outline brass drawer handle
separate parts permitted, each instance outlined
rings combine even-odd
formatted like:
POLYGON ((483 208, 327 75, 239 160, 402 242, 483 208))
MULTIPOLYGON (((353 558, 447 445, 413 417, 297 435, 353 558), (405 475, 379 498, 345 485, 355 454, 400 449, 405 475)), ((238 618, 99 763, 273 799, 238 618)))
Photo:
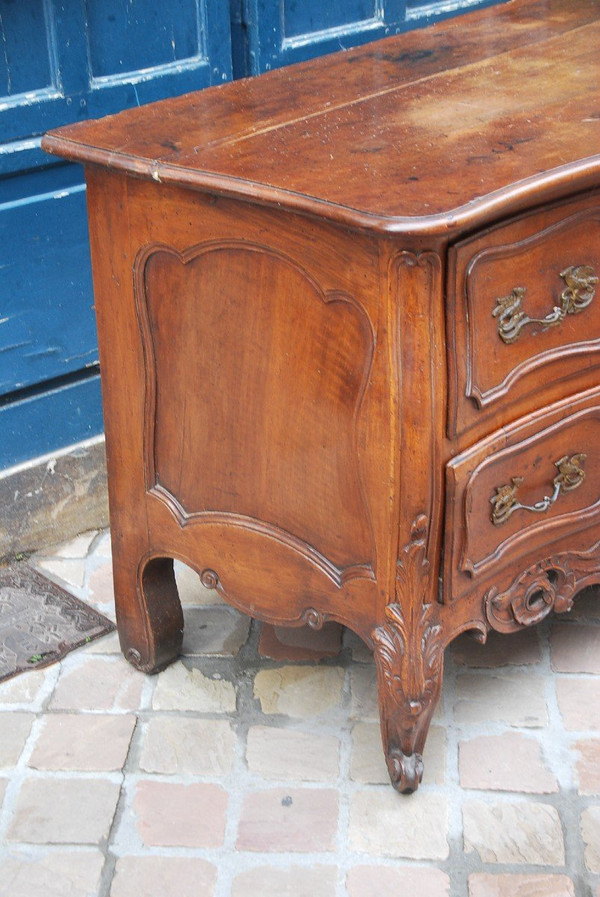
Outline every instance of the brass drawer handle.
POLYGON ((494 526, 499 526, 507 522, 513 513, 518 510, 524 510, 539 513, 545 512, 551 508, 561 493, 571 491, 580 486, 585 477, 585 472, 581 466, 586 459, 586 453, 577 453, 570 457, 566 455, 554 463, 559 471, 553 481, 553 493, 532 505, 524 505, 518 501, 517 494, 519 488, 523 482, 524 477, 513 477, 510 483, 496 488, 496 494, 490 499, 492 506, 491 519, 494 526))
POLYGON ((514 342, 519 338, 522 328, 529 324, 541 324, 543 330, 560 324, 568 314, 577 314, 587 307, 593 300, 598 279, 593 268, 587 265, 571 266, 560 273, 566 285, 560 297, 561 304, 556 306, 543 318, 531 318, 521 309, 527 288, 521 286, 515 287, 508 296, 498 298, 492 315, 498 318, 498 334, 507 345, 514 342))

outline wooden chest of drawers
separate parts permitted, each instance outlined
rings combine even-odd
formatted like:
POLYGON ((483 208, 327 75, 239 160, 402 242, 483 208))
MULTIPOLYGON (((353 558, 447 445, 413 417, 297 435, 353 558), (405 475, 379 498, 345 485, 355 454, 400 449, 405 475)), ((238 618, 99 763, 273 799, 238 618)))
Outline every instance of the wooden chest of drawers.
POLYGON ((441 686, 444 647, 464 630, 507 632, 536 623, 553 610, 568 610, 578 589, 600 580, 600 268, 600 17, 595 0, 513 0, 480 13, 277 72, 62 129, 45 137, 45 149, 86 164, 105 416, 118 625, 124 655, 142 671, 158 671, 178 656, 184 624, 171 559, 183 559, 232 604, 264 621, 316 627, 334 619, 354 629, 376 652, 383 743, 394 786, 414 791, 422 776, 421 752, 441 686))

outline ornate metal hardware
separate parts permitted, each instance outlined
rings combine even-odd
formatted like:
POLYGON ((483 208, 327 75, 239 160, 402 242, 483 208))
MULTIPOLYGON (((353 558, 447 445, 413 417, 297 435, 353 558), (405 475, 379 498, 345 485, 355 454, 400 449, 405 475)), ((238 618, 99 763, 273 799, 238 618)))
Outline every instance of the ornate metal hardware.
POLYGON ((582 465, 586 458, 586 454, 578 453, 571 456, 565 455, 555 463, 559 473, 554 477, 552 495, 544 497, 533 505, 522 504, 517 497, 518 489, 524 481, 524 477, 513 477, 510 483, 496 488, 496 494, 490 499, 492 506, 491 519, 494 526, 499 526, 507 522, 513 513, 518 510, 524 510, 537 513, 547 512, 554 504, 561 494, 575 489, 583 482, 585 475, 582 465))
POLYGON ((541 324, 543 330, 560 324, 567 315, 577 314, 584 310, 593 300, 598 279, 593 268, 587 265, 567 267, 560 275, 566 285, 560 297, 560 305, 556 305, 544 318, 531 318, 521 309, 527 288, 521 286, 515 287, 508 296, 498 298, 492 314, 498 318, 498 332, 501 339, 508 344, 515 342, 519 338, 522 328, 529 324, 541 324))

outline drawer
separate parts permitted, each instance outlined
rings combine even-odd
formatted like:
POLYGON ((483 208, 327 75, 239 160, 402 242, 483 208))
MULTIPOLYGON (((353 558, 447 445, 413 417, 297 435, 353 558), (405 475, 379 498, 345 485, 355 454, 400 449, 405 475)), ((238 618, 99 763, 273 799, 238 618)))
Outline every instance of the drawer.
POLYGON ((456 245, 450 251, 448 284, 449 436, 455 436, 479 426, 481 435, 495 427, 573 393, 595 386, 600 362, 600 197, 595 196, 521 217, 456 245))
POLYGON ((544 557, 560 543, 560 551, 566 550, 573 535, 600 523, 600 391, 593 390, 569 402, 562 402, 519 423, 497 432, 452 460, 446 470, 446 531, 444 580, 449 595, 456 599, 489 578, 497 579, 500 572, 510 565, 513 574, 544 557))

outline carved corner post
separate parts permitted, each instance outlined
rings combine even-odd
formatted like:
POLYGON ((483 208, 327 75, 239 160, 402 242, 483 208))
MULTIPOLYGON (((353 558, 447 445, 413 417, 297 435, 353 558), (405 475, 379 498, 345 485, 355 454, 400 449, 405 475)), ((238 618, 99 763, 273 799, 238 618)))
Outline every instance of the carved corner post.
POLYGON ((170 558, 157 556, 148 534, 151 527, 147 468, 139 462, 144 455, 145 362, 134 290, 136 243, 143 240, 143 234, 133 240, 123 225, 131 218, 122 211, 131 204, 129 178, 91 167, 86 170, 88 202, 92 211, 90 235, 103 392, 115 603, 120 642, 124 657, 137 668, 148 673, 160 671, 177 657, 182 643, 183 617, 170 558), (114 234, 122 234, 119 250, 115 251, 114 234))
POLYGON ((396 532, 394 563, 388 594, 393 596, 380 611, 380 624, 371 632, 377 671, 382 739, 392 785, 400 792, 412 792, 419 786, 423 773, 422 752, 433 713, 441 691, 444 643, 438 594, 438 573, 442 523, 443 470, 439 453, 443 438, 445 395, 445 356, 439 335, 444 327, 440 256, 432 251, 417 253, 402 251, 392 257, 390 267, 390 331, 397 343, 392 356, 399 367, 392 371, 391 382, 398 384, 396 532))
POLYGON ((404 548, 397 565, 395 601, 385 607, 385 622, 374 630, 375 657, 378 680, 382 737, 391 782, 398 791, 411 793, 418 787, 423 775, 422 753, 430 722, 441 691, 444 645, 436 605, 430 602, 431 582, 430 565, 425 555, 427 519, 423 515, 414 522, 410 541, 404 548))

